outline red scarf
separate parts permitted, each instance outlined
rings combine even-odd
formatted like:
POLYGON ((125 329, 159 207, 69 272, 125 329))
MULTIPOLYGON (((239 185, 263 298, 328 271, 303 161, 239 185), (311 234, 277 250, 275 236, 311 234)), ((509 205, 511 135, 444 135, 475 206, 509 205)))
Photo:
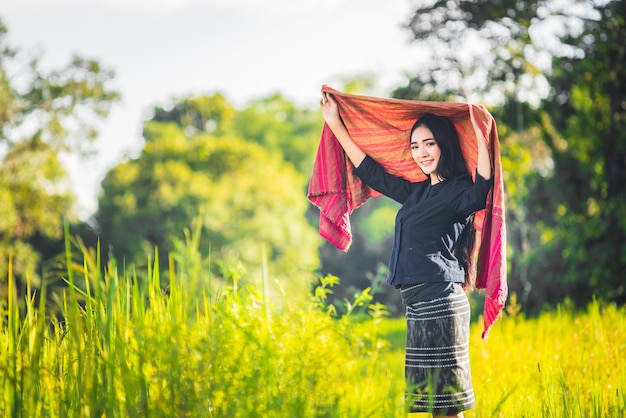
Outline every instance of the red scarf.
MULTIPOLYGON (((412 159, 409 146, 409 131, 414 122, 423 114, 432 113, 450 118, 458 132, 461 148, 470 173, 475 174, 477 163, 477 138, 484 138, 488 144, 494 180, 494 185, 488 196, 485 209, 475 213, 475 225, 481 236, 475 248, 478 255, 476 288, 486 290, 483 339, 486 339, 491 326, 501 314, 508 294, 506 279, 506 236, 503 183, 499 144, 495 120, 483 105, 437 102, 425 102, 352 95, 339 92, 327 86, 323 86, 321 91, 332 94, 338 105, 340 114, 353 140, 369 155, 383 166, 390 173, 414 181, 420 181, 426 178, 412 159)), ((347 157, 331 130, 324 124, 308 192, 308 199, 320 209, 319 231, 321 236, 343 251, 347 251, 352 241, 349 215, 371 197, 379 197, 379 193, 365 185, 353 172, 354 167, 347 157)))

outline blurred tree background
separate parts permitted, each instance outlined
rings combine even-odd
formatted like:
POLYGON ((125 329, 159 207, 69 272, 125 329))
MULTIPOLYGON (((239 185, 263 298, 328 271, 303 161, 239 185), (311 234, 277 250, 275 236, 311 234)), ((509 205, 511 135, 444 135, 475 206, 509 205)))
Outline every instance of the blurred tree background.
POLYGON ((8 261, 11 257, 13 274, 23 284, 29 282, 37 288, 46 274, 48 260, 53 259, 62 247, 63 231, 63 219, 78 221, 72 214, 73 197, 67 183, 67 174, 61 159, 69 153, 88 154, 93 150, 91 146, 97 135, 97 123, 108 115, 111 106, 118 98, 118 94, 107 86, 115 74, 95 61, 75 56, 64 68, 47 72, 42 71, 37 57, 24 59, 6 41, 7 28, 0 19, 0 253, 0 293, 6 293, 8 261))
MULTIPOLYGON (((318 116, 310 112, 298 112, 292 104, 277 96, 252 104, 241 112, 236 111, 221 94, 211 96, 186 98, 176 102, 171 109, 155 108, 153 117, 144 126, 145 147, 139 157, 122 163, 109 172, 102 184, 103 190, 95 219, 98 226, 96 235, 118 260, 123 259, 134 265, 145 265, 155 246, 165 255, 174 250, 175 238, 199 216, 202 224, 202 248, 211 249, 211 258, 223 267, 241 264, 255 274, 261 271, 264 256, 269 263, 271 278, 279 281, 284 290, 305 289, 313 272, 319 268, 318 249, 322 240, 306 218, 307 202, 302 198, 308 180, 302 171, 308 169, 301 156, 310 154, 319 125, 318 116)), ((168 258, 162 257, 162 271, 167 271, 168 258)))
MULTIPOLYGON (((397 207, 387 199, 373 199, 353 214, 354 243, 346 254, 321 241, 317 233, 317 210, 306 202, 306 189, 323 122, 318 109, 302 108, 278 94, 257 100, 238 110, 220 93, 172 99, 168 106, 156 106, 144 124, 145 145, 139 157, 120 162, 104 178, 97 212, 88 223, 78 221, 72 212, 73 197, 68 190, 61 157, 68 153, 88 153, 100 119, 105 117, 119 95, 109 87, 114 74, 96 62, 75 57, 66 68, 43 74, 36 58, 25 62, 5 40, 6 28, 0 24, 0 206, 0 274, 6 278, 9 255, 17 279, 24 285, 46 279, 62 249, 64 219, 88 246, 102 245, 106 257, 113 256, 126 267, 143 265, 158 247, 162 266, 195 219, 201 224, 203 245, 215 265, 206 267, 217 277, 231 276, 241 264, 255 277, 266 267, 278 291, 306 290, 315 275, 335 274, 343 280, 333 295, 339 300, 368 285, 380 290, 374 298, 392 306, 398 304, 396 292, 381 289, 397 207)), ((626 303, 624 272, 626 265, 626 1, 616 1, 432 0, 419 3, 406 27, 426 53, 410 79, 392 93, 395 98, 479 102, 487 104, 498 122, 507 199, 507 224, 509 243, 509 284, 527 314, 535 313, 568 299, 583 307, 591 298, 626 303)), ((368 95, 376 76, 356 75, 336 88, 368 95)))
POLYGON ((626 10, 626 1, 571 0, 567 2, 511 0, 499 2, 458 0, 430 2, 417 9, 409 25, 416 40, 431 45, 434 59, 405 86, 396 90, 395 97, 429 99, 482 101, 489 104, 499 125, 507 199, 510 287, 527 311, 534 312, 569 298, 579 305, 586 304, 592 297, 624 303, 626 299, 625 279, 626 251, 626 10))

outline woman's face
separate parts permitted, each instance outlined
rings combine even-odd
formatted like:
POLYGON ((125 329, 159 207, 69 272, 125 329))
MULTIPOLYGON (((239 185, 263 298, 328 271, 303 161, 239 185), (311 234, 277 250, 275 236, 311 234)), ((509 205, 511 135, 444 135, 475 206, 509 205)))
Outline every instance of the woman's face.
POLYGON ((413 132, 411 136, 410 143, 412 157, 424 174, 431 177, 431 183, 436 183, 440 180, 437 175, 437 169, 441 154, 441 150, 433 136, 432 132, 425 126, 418 126, 413 132))

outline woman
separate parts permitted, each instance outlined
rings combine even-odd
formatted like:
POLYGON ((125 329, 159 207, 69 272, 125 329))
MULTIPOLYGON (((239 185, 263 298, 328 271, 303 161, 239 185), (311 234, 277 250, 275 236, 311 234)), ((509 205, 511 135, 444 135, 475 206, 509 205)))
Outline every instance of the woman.
POLYGON ((325 121, 355 167, 354 173, 372 188, 402 204, 397 215, 387 283, 401 289, 402 301, 406 305, 407 337, 405 364, 408 409, 412 412, 432 412, 434 416, 463 416, 462 412, 475 406, 471 379, 468 348, 469 334, 469 303, 462 287, 470 286, 471 258, 474 242, 473 216, 475 212, 484 208, 493 181, 487 145, 484 139, 478 139, 478 158, 475 182, 468 173, 454 126, 448 118, 428 114, 416 121, 409 134, 409 142, 412 158, 427 177, 425 181, 414 183, 388 173, 353 141, 339 115, 337 104, 331 95, 324 92, 320 103, 325 121))

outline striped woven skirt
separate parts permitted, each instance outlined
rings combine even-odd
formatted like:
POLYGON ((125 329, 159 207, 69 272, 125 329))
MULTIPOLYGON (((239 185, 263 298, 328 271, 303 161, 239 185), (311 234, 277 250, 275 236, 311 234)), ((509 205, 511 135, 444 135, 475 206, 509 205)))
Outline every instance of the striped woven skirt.
POLYGON ((474 395, 471 378, 468 346, 469 340, 470 306, 467 297, 459 286, 458 289, 447 296, 413 304, 407 306, 406 314, 407 326, 407 335, 405 365, 405 375, 407 382, 406 400, 410 412, 433 412, 439 414, 454 414, 474 407, 474 395))

